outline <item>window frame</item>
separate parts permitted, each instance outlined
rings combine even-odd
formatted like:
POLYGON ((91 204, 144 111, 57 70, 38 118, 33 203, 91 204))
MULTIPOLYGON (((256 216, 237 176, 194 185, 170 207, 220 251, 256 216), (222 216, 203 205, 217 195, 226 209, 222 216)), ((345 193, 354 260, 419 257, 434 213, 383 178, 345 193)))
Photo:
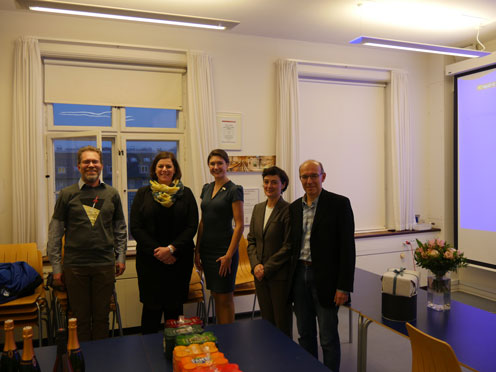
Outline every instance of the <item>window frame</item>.
POLYGON ((67 139, 82 138, 86 139, 94 137, 98 148, 102 148, 102 138, 100 130, 86 130, 88 131, 70 132, 48 132, 45 134, 46 148, 46 168, 47 188, 48 196, 47 201, 48 205, 47 212, 47 218, 50 219, 55 205, 56 198, 55 175, 56 171, 55 164, 55 157, 54 140, 59 139, 67 139))
MULTIPOLYGON (((112 107, 112 127, 57 126, 53 125, 53 106, 48 102, 45 106, 46 128, 45 134, 46 148, 46 173, 48 181, 47 218, 51 219, 56 200, 55 179, 55 158, 54 139, 67 139, 82 138, 96 141, 97 147, 101 149, 104 141, 112 141, 112 186, 118 190, 120 197, 127 225, 129 230, 128 199, 127 156, 127 141, 173 141, 177 143, 177 159, 181 167, 184 168, 184 160, 186 152, 186 136, 184 132, 184 115, 182 111, 178 111, 178 128, 125 128, 125 107, 112 107)), ((135 250, 136 244, 135 240, 128 240, 128 250, 135 250)))
MULTIPOLYGON (((128 197, 129 189, 127 181, 128 180, 127 173, 127 148, 126 143, 128 140, 135 141, 177 141, 177 159, 181 168, 184 168, 182 160, 184 156, 181 155, 185 150, 184 134, 176 135, 178 134, 165 133, 151 137, 149 133, 124 133, 119 136, 119 146, 122 152, 122 154, 118 156, 119 167, 121 176, 120 178, 121 182, 117 185, 113 186, 118 189, 121 200, 128 229, 129 231, 129 220, 130 216, 128 214, 129 207, 128 202, 128 197)), ((136 241, 132 240, 128 240, 128 249, 130 248, 135 249, 136 245, 136 241)))

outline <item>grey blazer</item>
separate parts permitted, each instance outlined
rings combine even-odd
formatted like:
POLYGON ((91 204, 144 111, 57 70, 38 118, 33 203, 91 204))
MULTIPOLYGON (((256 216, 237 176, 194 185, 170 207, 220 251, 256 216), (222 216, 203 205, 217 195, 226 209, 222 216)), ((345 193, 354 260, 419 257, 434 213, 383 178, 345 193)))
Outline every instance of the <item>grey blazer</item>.
POLYGON ((247 237, 248 243, 247 249, 252 271, 257 264, 264 264, 264 278, 268 280, 289 280, 291 250, 289 244, 290 239, 289 204, 285 201, 281 197, 275 206, 264 229, 263 227, 265 211, 267 202, 260 203, 255 206, 252 215, 249 233, 247 237))

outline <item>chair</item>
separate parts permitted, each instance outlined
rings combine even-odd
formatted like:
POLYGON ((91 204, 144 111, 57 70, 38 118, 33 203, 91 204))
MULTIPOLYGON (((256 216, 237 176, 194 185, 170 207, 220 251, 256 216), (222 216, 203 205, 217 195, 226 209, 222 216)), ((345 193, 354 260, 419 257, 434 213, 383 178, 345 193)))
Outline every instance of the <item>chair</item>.
MULTIPOLYGON (((236 297, 247 295, 254 295, 251 319, 255 318, 254 317, 257 297, 256 296, 254 277, 251 271, 251 266, 247 251, 248 242, 243 235, 240 240, 238 249, 239 255, 239 262, 235 282, 235 287, 233 295, 236 297)), ((212 317, 215 318, 215 311, 213 297, 210 297, 208 306, 207 315, 210 315, 210 308, 212 308, 212 317)))
MULTIPOLYGON (((43 321, 45 322, 47 332, 48 342, 51 343, 50 307, 46 298, 45 289, 43 283, 35 289, 34 294, 19 298, 14 300, 0 305, 0 321, 4 321, 8 319, 13 319, 16 327, 23 327, 29 325, 34 326, 38 326, 39 341, 39 345, 42 346, 43 334, 43 321)), ((20 261, 26 262, 38 272, 43 279, 43 271, 42 254, 37 248, 36 243, 26 243, 22 244, 0 244, 0 263, 10 263, 20 261)))
POLYGON ((187 299, 186 303, 197 303, 197 307, 196 316, 202 319, 205 325, 208 323, 208 318, 206 308, 206 296, 204 286, 204 282, 203 277, 199 271, 193 266, 189 287, 188 299, 187 299))
POLYGON ((407 322, 406 327, 410 338, 412 353, 412 372, 460 372, 462 371, 458 360, 453 350, 449 344, 443 341, 433 337, 419 330, 407 322))
POLYGON ((235 285, 234 296, 254 295, 253 305, 252 310, 252 315, 251 317, 253 320, 254 316, 257 296, 256 295, 254 277, 251 271, 251 266, 247 250, 248 243, 246 238, 243 235, 240 240, 239 247, 239 262, 238 269, 236 277, 235 285))

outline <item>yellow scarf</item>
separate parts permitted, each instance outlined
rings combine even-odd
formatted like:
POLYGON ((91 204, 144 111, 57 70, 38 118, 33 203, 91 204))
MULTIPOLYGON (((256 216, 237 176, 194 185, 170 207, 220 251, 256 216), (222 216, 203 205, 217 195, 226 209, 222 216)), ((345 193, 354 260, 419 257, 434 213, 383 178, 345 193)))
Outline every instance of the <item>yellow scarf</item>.
POLYGON ((159 203, 165 207, 169 207, 173 205, 176 199, 176 195, 178 191, 182 190, 183 186, 179 179, 173 181, 171 186, 166 185, 158 183, 157 181, 151 180, 150 181, 152 193, 155 201, 159 203))

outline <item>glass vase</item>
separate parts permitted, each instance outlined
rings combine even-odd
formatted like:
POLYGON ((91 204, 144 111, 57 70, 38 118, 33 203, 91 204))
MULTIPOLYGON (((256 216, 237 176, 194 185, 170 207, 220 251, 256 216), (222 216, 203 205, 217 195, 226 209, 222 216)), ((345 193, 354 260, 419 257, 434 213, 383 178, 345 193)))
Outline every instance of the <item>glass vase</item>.
POLYGON ((428 286, 427 303, 427 307, 437 311, 445 311, 450 310, 451 304, 451 279, 445 276, 428 276, 428 286))

